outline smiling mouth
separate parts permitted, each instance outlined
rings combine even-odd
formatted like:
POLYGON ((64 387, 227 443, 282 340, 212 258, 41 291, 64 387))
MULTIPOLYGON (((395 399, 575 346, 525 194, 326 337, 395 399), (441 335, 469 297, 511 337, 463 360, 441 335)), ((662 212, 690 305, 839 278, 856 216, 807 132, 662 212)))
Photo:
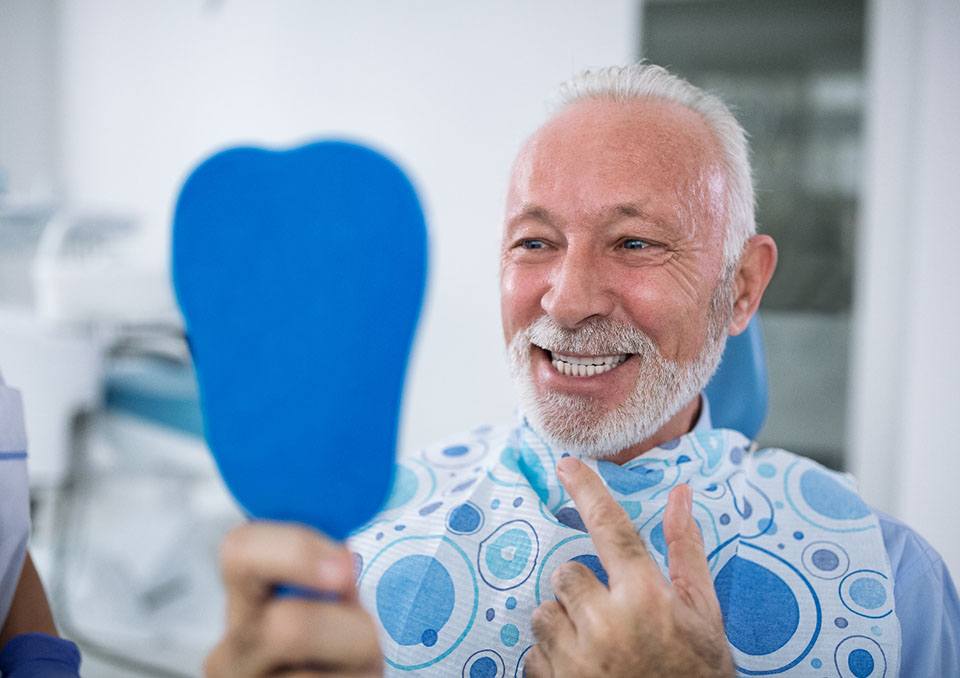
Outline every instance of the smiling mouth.
POLYGON ((608 372, 618 367, 630 358, 630 354, 622 354, 587 356, 580 356, 560 353, 541 347, 536 347, 546 353, 554 368, 562 375, 577 377, 592 377, 608 372))

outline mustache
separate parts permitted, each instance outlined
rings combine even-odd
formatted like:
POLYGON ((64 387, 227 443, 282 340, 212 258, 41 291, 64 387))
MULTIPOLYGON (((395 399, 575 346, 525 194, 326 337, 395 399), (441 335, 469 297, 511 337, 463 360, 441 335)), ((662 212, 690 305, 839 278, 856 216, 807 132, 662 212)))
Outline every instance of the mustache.
POLYGON ((562 327, 548 315, 539 318, 521 332, 524 341, 554 352, 593 355, 639 354, 643 356, 657 353, 656 346, 651 338, 640 330, 628 324, 608 318, 594 318, 579 327, 572 329, 562 327))

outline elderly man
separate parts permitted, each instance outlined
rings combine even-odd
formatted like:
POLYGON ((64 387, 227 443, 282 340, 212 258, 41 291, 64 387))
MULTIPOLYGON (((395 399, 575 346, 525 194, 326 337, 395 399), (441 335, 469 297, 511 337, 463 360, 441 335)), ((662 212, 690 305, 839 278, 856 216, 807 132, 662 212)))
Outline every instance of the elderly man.
POLYGON ((254 523, 235 530, 223 547, 223 566, 228 592, 227 632, 206 663, 210 676, 421 674, 443 676, 567 676, 896 675, 958 675, 960 611, 955 590, 939 557, 910 529, 867 508, 845 478, 781 450, 758 450, 738 432, 713 428, 703 389, 717 366, 728 334, 742 333, 755 312, 776 265, 777 249, 770 236, 755 234, 752 185, 744 132, 722 102, 655 66, 638 65, 585 74, 564 86, 561 107, 525 144, 513 168, 503 236, 501 283, 503 329, 522 404, 518 422, 500 428, 482 427, 400 460, 394 494, 381 515, 342 546, 304 528, 254 523), (320 600, 274 596, 278 581, 334 593, 320 600))

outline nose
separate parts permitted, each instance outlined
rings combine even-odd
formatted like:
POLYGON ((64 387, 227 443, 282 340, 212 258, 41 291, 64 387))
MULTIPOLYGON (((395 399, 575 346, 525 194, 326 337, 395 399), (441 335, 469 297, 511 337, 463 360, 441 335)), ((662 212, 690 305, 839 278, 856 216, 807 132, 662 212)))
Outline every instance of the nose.
POLYGON ((605 317, 611 314, 614 308, 614 302, 605 282, 605 276, 601 266, 589 252, 579 252, 568 249, 550 279, 550 287, 541 299, 541 307, 552 319, 565 328, 574 329, 593 317, 605 317))

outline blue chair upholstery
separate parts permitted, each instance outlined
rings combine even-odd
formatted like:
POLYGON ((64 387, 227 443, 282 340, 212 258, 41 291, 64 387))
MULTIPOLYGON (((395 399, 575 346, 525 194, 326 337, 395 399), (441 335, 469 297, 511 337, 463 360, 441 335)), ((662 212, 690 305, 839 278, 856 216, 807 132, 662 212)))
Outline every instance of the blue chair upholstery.
POLYGON ((711 415, 714 427, 731 429, 739 431, 749 438, 754 439, 762 428, 766 416, 768 401, 768 388, 765 355, 761 327, 756 314, 744 332, 737 336, 728 338, 727 344, 720 366, 705 390, 710 402, 711 415))

